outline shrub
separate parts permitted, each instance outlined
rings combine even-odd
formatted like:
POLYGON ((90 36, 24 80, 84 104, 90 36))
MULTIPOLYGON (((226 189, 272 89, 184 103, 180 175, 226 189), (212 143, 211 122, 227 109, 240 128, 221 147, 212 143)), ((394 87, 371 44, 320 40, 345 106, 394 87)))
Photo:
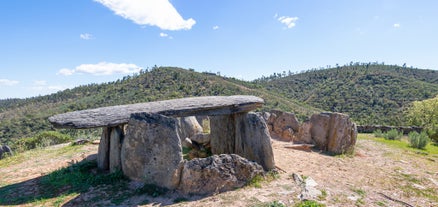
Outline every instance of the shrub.
POLYGON ((403 135, 402 133, 395 129, 392 129, 387 132, 383 134, 383 137, 388 140, 400 140, 403 135))
POLYGON ((420 133, 416 132, 410 132, 408 135, 408 139, 411 147, 417 148, 420 149, 424 149, 429 142, 430 140, 426 132, 425 133, 424 131, 420 133))
POLYGON ((426 130, 429 136, 434 142, 438 143, 438 95, 434 98, 421 101, 414 101, 411 106, 407 110, 406 116, 407 120, 410 125, 421 126, 426 130))
POLYGON ((436 143, 438 144, 438 124, 433 126, 432 126, 427 129, 427 134, 428 134, 430 139, 431 139, 436 143))
POLYGON ((384 136, 383 132, 379 129, 378 129, 373 132, 374 136, 374 137, 378 138, 379 137, 383 137, 384 136))
POLYGON ((56 131, 44 131, 31 138, 23 138, 16 141, 13 146, 15 150, 19 151, 23 151, 37 148, 41 147, 45 147, 57 144, 65 143, 70 141, 73 139, 68 135, 66 135, 56 131))

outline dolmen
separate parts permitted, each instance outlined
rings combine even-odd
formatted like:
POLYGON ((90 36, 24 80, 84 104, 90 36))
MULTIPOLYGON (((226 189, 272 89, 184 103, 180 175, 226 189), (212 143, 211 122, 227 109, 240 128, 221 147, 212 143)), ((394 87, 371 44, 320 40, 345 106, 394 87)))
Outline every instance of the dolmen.
POLYGON ((120 170, 130 179, 171 189, 178 189, 187 194, 207 194, 229 190, 243 186, 249 179, 275 168, 274 158, 270 138, 269 130, 262 116, 251 111, 259 108, 264 104, 264 100, 258 97, 238 95, 239 96, 211 96, 186 98, 106 107, 70 112, 53 116, 48 119, 55 128, 64 128, 81 129, 102 127, 103 131, 99 145, 97 162, 99 170, 108 170, 112 172, 120 170), (206 158, 198 158, 188 161, 183 159, 181 142, 184 138, 179 137, 177 117, 208 116, 210 120, 210 143, 213 156, 206 158))

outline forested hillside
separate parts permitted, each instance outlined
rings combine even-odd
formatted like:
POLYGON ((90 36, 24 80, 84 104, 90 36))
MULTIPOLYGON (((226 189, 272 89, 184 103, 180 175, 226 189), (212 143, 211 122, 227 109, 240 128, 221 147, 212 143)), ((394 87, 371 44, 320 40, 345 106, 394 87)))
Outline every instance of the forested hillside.
POLYGON ((14 99, 0 100, 0 143, 9 143, 17 139, 34 135, 39 132, 52 129, 46 118, 52 115, 72 111, 107 106, 196 96, 217 95, 234 95, 239 94, 260 96, 265 99, 267 105, 261 110, 279 109, 296 113, 301 120, 316 112, 324 110, 347 113, 359 124, 377 124, 402 125, 406 123, 403 116, 403 110, 413 101, 426 99, 434 97, 438 94, 438 71, 417 69, 373 63, 361 64, 357 63, 344 66, 319 70, 312 70, 296 74, 279 73, 250 82, 220 76, 210 73, 199 73, 191 70, 169 67, 155 67, 110 83, 87 85, 65 90, 54 94, 24 99, 14 99))
POLYGON ((196 96, 219 95, 234 95, 238 94, 255 95, 264 98, 266 102, 264 110, 268 110, 274 108, 296 112, 300 118, 306 117, 318 110, 295 101, 278 96, 252 83, 241 81, 231 78, 227 78, 208 73, 200 73, 189 70, 177 68, 163 67, 157 68, 155 67, 150 70, 145 70, 132 76, 127 76, 120 80, 114 82, 102 84, 92 84, 65 90, 54 94, 32 98, 24 99, 12 99, 0 101, 0 143, 9 143, 17 139, 28 136, 32 136, 40 131, 52 129, 47 120, 48 117, 55 114, 84 109, 115 105, 135 103, 170 99, 196 96))
POLYGON ((401 125, 406 124, 402 117, 404 108, 414 101, 418 100, 422 100, 434 97, 438 94, 438 71, 417 69, 398 66, 373 63, 357 63, 339 67, 319 70, 312 70, 298 74, 284 75, 274 75, 269 77, 256 80, 255 83, 261 84, 270 91, 278 93, 286 97, 304 102, 314 107, 329 111, 341 112, 349 114, 358 124, 378 124, 401 125))

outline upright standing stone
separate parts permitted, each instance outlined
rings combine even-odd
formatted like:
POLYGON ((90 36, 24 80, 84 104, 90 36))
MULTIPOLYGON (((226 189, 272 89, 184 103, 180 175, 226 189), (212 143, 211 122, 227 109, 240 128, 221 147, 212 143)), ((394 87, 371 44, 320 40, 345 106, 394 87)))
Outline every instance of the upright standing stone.
POLYGON ((236 119, 236 133, 235 148, 234 153, 246 158, 249 160, 254 161, 258 163, 266 170, 271 170, 275 168, 275 164, 273 152, 271 144, 271 139, 268 128, 264 119, 260 114, 252 113, 240 113, 235 115, 236 119))
POLYGON ((327 151, 327 144, 328 134, 330 126, 330 113, 319 113, 321 114, 316 114, 312 115, 310 120, 311 124, 311 128, 310 130, 312 138, 315 143, 316 146, 321 150, 327 151))
POLYGON ((230 154, 234 153, 235 145, 235 138, 236 134, 235 123, 235 115, 224 115, 222 116, 214 116, 210 117, 210 140, 211 150, 213 154, 230 154))
POLYGON ((293 141, 295 134, 298 133, 300 124, 299 123, 295 115, 296 114, 276 110, 272 110, 270 114, 276 114, 276 118, 274 122, 272 124, 272 132, 281 139, 289 141, 293 141))
POLYGON ((101 137, 98 150, 98 155, 97 159, 98 169, 103 170, 108 170, 109 168, 109 156, 110 150, 109 152, 110 138, 109 139, 111 128, 106 127, 104 128, 103 128, 101 137))
POLYGON ((122 169, 125 175, 133 180, 143 181, 148 184, 153 184, 170 189, 174 189, 179 185, 181 170, 183 164, 182 149, 180 139, 177 133, 177 128, 176 119, 157 114, 139 113, 132 115, 128 123, 126 135, 123 142, 121 155, 122 161, 122 169))
POLYGON ((110 172, 116 172, 117 170, 121 170, 121 159, 120 154, 121 156, 121 150, 122 142, 124 137, 123 126, 116 126, 118 127, 114 127, 111 129, 110 140, 109 161, 109 168, 110 172))
POLYGON ((328 138, 329 137, 327 145, 327 151, 337 154, 349 153, 353 152, 356 141, 357 135, 357 129, 356 124, 351 121, 348 115, 338 113, 331 114, 330 125, 331 125, 328 138))
POLYGON ((349 153, 353 151, 356 142, 357 136, 357 130, 356 126, 350 119, 347 115, 339 113, 322 113, 312 115, 310 122, 311 122, 311 135, 313 140, 318 148, 322 150, 337 154, 349 153))
POLYGON ((304 121, 300 126, 298 134, 299 135, 294 138, 294 143, 307 144, 314 144, 314 142, 312 139, 310 129, 311 129, 311 125, 310 121, 304 121))

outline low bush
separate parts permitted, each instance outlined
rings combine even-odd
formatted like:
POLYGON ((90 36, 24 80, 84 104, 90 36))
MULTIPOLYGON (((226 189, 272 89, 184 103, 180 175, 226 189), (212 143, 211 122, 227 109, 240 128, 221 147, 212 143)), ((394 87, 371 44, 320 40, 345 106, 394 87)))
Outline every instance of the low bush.
POLYGON ((375 130, 373 133, 375 138, 376 137, 383 137, 384 135, 384 133, 379 129, 375 130))
POLYGON ((428 128, 430 129, 427 129, 427 133, 429 136, 429 138, 437 144, 438 144, 438 124, 436 125, 435 125, 431 127, 428 128))
POLYGON ((395 129, 392 129, 387 132, 383 134, 383 136, 385 139, 392 140, 400 140, 403 135, 402 133, 395 129))
POLYGON ((23 151, 32 149, 45 147, 57 144, 65 143, 70 141, 73 139, 68 135, 66 135, 56 131, 44 131, 40 133, 33 137, 27 138, 23 138, 16 141, 13 145, 14 150, 19 151, 23 151))
POLYGON ((426 145, 428 144, 430 140, 427 133, 423 131, 423 132, 420 133, 416 132, 410 132, 408 135, 408 139, 411 147, 417 148, 420 149, 425 149, 426 145))

